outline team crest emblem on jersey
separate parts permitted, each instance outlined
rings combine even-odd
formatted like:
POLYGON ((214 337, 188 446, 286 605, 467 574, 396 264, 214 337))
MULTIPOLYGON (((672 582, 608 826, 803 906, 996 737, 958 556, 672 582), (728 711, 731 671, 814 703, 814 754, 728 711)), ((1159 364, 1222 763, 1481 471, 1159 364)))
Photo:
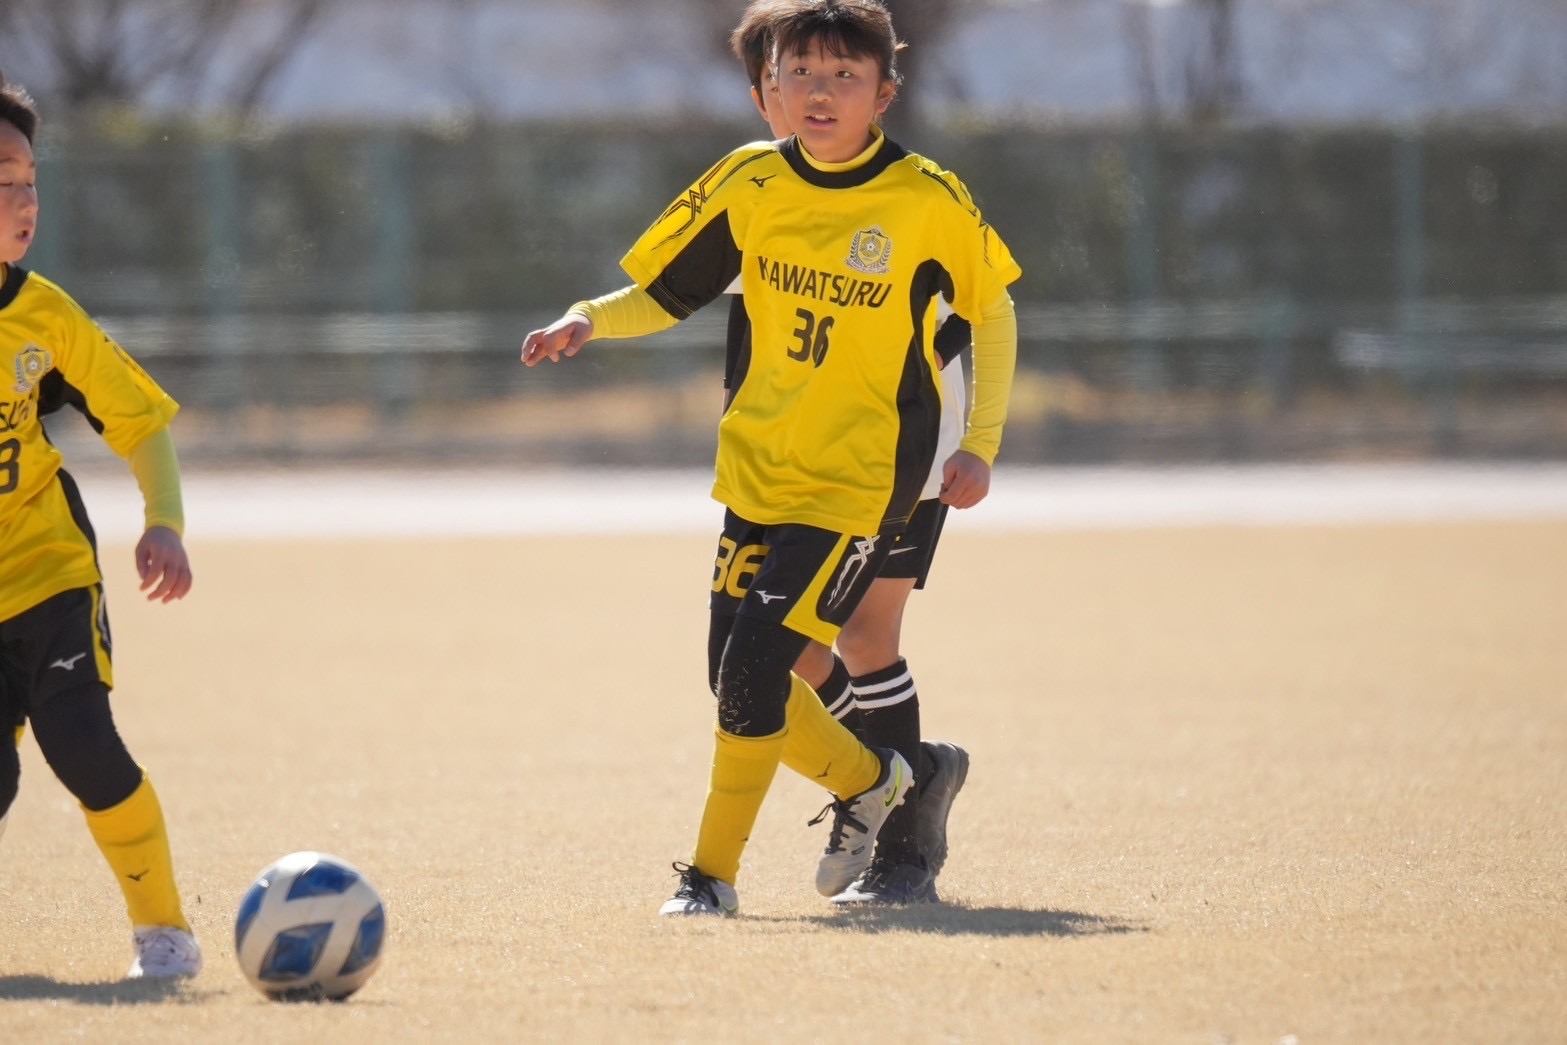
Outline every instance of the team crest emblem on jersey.
POLYGON ((30 393, 41 379, 53 368, 52 354, 37 346, 29 343, 15 358, 16 383, 13 391, 24 395, 30 393))
POLYGON ((892 245, 890 240, 878 226, 874 226, 869 229, 858 232, 854 236, 847 262, 850 267, 858 271, 870 274, 887 274, 892 245))

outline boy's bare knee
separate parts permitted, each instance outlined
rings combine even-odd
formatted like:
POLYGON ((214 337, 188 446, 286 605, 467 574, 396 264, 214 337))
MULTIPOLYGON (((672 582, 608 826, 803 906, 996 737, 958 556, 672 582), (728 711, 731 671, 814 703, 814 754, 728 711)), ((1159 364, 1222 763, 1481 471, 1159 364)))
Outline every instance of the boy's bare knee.
POLYGON ((840 632, 837 644, 838 651, 851 675, 865 675, 891 665, 900 657, 898 629, 886 626, 886 621, 873 617, 862 619, 856 618, 840 632))
POLYGON ((826 682, 833 669, 833 654, 830 648, 813 640, 806 647, 796 662, 793 671, 815 690, 819 691, 826 682))

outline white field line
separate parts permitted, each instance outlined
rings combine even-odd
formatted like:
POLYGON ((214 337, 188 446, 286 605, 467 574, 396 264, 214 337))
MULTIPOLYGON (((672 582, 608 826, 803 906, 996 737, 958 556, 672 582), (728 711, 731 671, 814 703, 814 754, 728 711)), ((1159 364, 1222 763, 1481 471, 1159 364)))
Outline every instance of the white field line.
MULTIPOLYGON (((988 501, 948 518, 950 531, 1028 531, 1243 525, 1299 525, 1479 519, 1567 518, 1567 464, 1536 465, 1415 465, 997 469, 988 501)), ((183 477, 188 540, 583 534, 626 532, 682 534, 715 533, 723 510, 708 497, 710 473, 693 471, 349 471, 302 469, 246 473, 190 473, 183 477)), ((101 542, 132 541, 141 532, 141 497, 127 472, 95 469, 76 475, 101 542)))

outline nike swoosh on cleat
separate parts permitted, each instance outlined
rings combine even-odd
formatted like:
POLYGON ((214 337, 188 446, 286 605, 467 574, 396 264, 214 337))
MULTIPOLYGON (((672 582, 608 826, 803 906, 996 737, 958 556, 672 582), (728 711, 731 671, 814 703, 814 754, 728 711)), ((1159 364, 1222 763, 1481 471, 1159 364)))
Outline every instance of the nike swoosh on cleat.
POLYGON ((832 764, 830 760, 822 773, 817 775, 816 779, 822 779, 829 775, 832 764))
POLYGON ((888 796, 884 801, 884 807, 891 807, 899 795, 899 785, 901 784, 902 766, 901 761, 895 765, 895 774, 891 784, 890 792, 888 796))

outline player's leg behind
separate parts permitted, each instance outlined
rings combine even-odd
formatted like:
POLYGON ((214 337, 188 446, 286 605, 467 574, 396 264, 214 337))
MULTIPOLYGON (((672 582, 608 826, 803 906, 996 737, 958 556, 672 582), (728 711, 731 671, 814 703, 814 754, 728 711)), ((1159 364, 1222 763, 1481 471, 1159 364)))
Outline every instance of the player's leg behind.
POLYGON ((863 734, 869 743, 895 748, 916 767, 917 785, 908 802, 894 812, 878 837, 875 865, 867 869, 868 880, 856 883, 839 902, 909 903, 938 900, 934 882, 946 858, 946 822, 951 804, 967 773, 967 752, 952 743, 923 741, 918 686, 901 650, 902 621, 909 596, 925 583, 945 519, 946 508, 933 499, 921 502, 868 593, 838 637, 839 651, 852 672, 852 687, 863 734))
POLYGON ((833 897, 838 902, 874 902, 915 903, 934 899, 933 878, 919 847, 916 811, 918 783, 930 770, 922 764, 920 713, 917 688, 912 674, 898 647, 903 609, 914 580, 878 578, 839 637, 838 649, 851 673, 851 683, 862 734, 868 743, 897 750, 915 768, 917 784, 908 801, 891 813, 877 838, 874 861, 843 895, 833 897))

